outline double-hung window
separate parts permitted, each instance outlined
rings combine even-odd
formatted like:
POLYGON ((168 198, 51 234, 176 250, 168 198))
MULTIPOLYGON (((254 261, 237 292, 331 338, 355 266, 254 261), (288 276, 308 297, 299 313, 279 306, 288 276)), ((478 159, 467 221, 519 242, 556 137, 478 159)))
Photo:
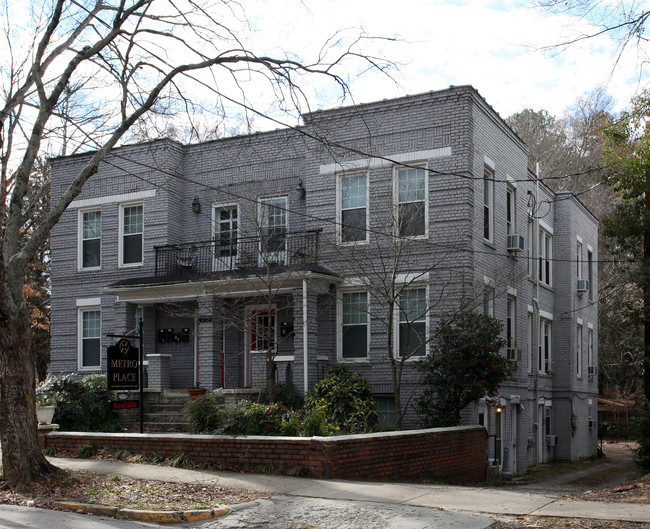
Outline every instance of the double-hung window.
POLYGON ((591 368, 587 374, 593 374, 594 370, 594 337, 593 339, 594 333, 590 323, 587 332, 587 357, 588 367, 591 368))
POLYGON ((125 266, 142 265, 143 259, 143 204, 127 204, 121 206, 120 225, 120 265, 125 266))
POLYGON ((516 235, 516 188, 512 185, 508 184, 506 192, 506 231, 507 235, 516 235))
POLYGON ((101 314, 101 310, 97 307, 87 307, 78 310, 78 363, 80 369, 92 369, 100 367, 100 362, 101 314))
POLYGON ((587 256, 588 291, 588 297, 589 301, 594 301, 594 297, 593 274, 593 253, 590 247, 588 247, 587 256))
POLYGON ((341 357, 344 360, 355 359, 365 359, 368 355, 369 338, 368 297, 368 292, 344 292, 341 296, 340 300, 341 306, 341 357))
POLYGON ((410 288, 402 291, 398 298, 399 320, 398 335, 399 355, 403 357, 412 357, 425 355, 427 347, 427 292, 426 288, 410 288))
POLYGON ((101 210, 83 210, 79 212, 80 232, 80 243, 78 256, 80 269, 86 269, 99 268, 101 265, 101 233, 102 229, 101 216, 101 210))
POLYGON ((340 179, 340 240, 344 243, 363 242, 367 241, 367 217, 368 201, 367 174, 356 174, 354 175, 343 175, 340 179))
POLYGON ((398 169, 397 176, 397 216, 398 232, 399 236, 410 237, 423 236, 426 234, 427 222, 427 185, 426 170, 422 168, 398 169))
POLYGON ((508 296, 507 301, 506 327, 507 343, 507 348, 517 348, 516 333, 516 325, 515 321, 516 315, 516 298, 513 296, 508 296))
POLYGON ((582 279, 582 243, 579 239, 576 243, 576 275, 577 279, 582 279))
POLYGON ((550 286, 552 285, 552 235, 547 231, 543 229, 540 229, 538 243, 539 266, 538 273, 539 281, 550 286))

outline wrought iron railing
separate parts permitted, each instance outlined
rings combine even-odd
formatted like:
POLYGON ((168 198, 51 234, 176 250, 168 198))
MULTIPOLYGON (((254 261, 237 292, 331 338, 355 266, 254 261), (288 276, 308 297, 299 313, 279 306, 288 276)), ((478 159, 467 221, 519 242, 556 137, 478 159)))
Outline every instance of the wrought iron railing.
POLYGON ((220 234, 214 240, 156 247, 156 276, 200 276, 215 273, 249 269, 257 270, 269 267, 284 269, 309 264, 317 264, 318 246, 318 230, 295 233, 276 232, 257 237, 234 238, 229 234, 220 234))

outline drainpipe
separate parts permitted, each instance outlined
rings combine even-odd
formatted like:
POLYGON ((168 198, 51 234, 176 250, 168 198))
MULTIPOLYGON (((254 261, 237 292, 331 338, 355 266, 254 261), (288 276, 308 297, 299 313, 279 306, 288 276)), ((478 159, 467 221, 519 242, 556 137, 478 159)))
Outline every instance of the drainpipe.
POLYGON ((302 329, 303 335, 303 364, 304 394, 306 395, 309 389, 308 368, 308 329, 307 325, 308 319, 308 301, 307 297, 308 291, 308 283, 306 278, 304 277, 302 287, 302 305, 303 325, 302 329))

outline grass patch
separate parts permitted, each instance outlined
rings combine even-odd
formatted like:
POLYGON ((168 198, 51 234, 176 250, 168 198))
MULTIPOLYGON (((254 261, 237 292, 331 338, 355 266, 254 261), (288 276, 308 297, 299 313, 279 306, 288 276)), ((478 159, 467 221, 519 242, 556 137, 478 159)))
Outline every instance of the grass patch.
POLYGON ((592 459, 577 462, 557 463, 547 463, 528 468, 524 478, 534 482, 549 479, 566 474, 595 467, 601 465, 607 461, 607 458, 594 458, 592 459))

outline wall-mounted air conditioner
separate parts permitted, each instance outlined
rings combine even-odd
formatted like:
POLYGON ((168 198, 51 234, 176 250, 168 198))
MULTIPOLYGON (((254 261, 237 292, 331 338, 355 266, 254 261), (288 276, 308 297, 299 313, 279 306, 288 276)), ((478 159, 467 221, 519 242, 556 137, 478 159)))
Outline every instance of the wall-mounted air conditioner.
POLYGON ((507 348, 507 359, 514 362, 520 362, 521 360, 521 349, 519 348, 507 348))
POLYGON ((507 235, 507 251, 514 252, 524 251, 524 240, 523 236, 518 235, 507 235))
POLYGON ((546 446, 557 446, 558 442, 558 436, 554 435, 546 435, 545 438, 545 442, 546 446))
POLYGON ((592 419, 589 419, 588 422, 589 429, 592 429, 596 427, 596 421, 592 419))
POLYGON ((577 282, 577 290, 579 293, 583 292, 587 292, 589 289, 589 281, 586 279, 578 279, 577 282))

